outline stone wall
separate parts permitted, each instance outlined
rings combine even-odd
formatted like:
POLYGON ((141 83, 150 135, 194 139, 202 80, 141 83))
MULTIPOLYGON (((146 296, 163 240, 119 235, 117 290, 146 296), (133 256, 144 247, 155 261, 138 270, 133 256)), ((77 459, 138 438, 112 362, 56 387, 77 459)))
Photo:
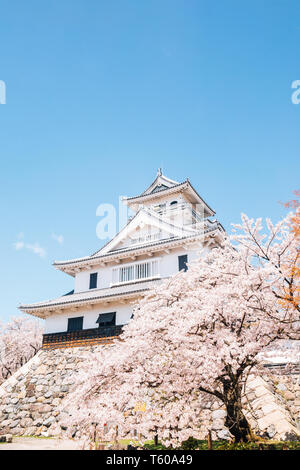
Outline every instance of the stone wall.
MULTIPOLYGON (((288 377, 275 375, 269 376, 265 375, 264 378, 258 377, 250 376, 247 382, 246 393, 243 402, 247 417, 253 428, 257 434, 270 438, 281 440, 292 440, 298 434, 300 435, 297 421, 300 411, 300 407, 296 406, 296 395, 297 391, 294 389, 293 393, 290 392, 285 395, 278 393, 278 386, 284 381, 293 383, 293 388, 296 382, 292 377, 288 377)), ((299 392, 299 377, 297 384, 299 392)))
MULTIPOLYGON (((300 433, 299 421, 300 413, 300 406, 298 397, 300 392, 299 381, 299 377, 288 376, 271 375, 262 377, 249 376, 247 383, 246 392, 242 401, 245 414, 255 434, 268 438, 279 440, 294 440, 300 433), (284 388, 284 393, 280 390, 284 388)), ((225 409, 220 402, 216 401, 212 403, 208 402, 203 410, 201 414, 201 425, 200 429, 202 438, 207 437, 207 429, 212 430, 212 439, 229 439, 230 435, 227 429, 224 425, 226 414, 225 409)))
POLYGON ((272 391, 275 395, 278 402, 281 403, 293 418, 298 429, 300 429, 300 374, 293 374, 289 375, 271 375, 271 377, 265 377, 266 380, 270 386, 272 391))
MULTIPOLYGON (((80 363, 83 359, 83 353, 87 348, 42 350, 24 366, 0 386, 0 433, 8 432, 14 435, 45 435, 52 436, 60 434, 59 417, 58 407, 74 382, 74 372, 80 368, 80 363)), ((96 350, 97 346, 88 348, 90 351, 96 350)))
MULTIPOLYGON (((84 354, 88 351, 95 351, 104 346, 93 346, 65 349, 42 350, 24 366, 0 386, 0 434, 9 433, 15 435, 44 435, 50 436, 61 435, 64 431, 60 425, 60 415, 58 408, 64 398, 68 393, 74 382, 74 372, 80 370, 80 364, 84 359, 84 354)), ((293 375, 283 376, 274 374, 263 377, 249 377, 245 398, 243 402, 246 415, 253 429, 257 434, 276 439, 290 439, 299 434, 300 416, 300 380, 299 375, 293 375)), ((206 437, 208 429, 212 430, 212 438, 231 438, 224 424, 225 412, 220 403, 216 402, 207 402, 201 414, 201 430, 202 438, 206 437)))

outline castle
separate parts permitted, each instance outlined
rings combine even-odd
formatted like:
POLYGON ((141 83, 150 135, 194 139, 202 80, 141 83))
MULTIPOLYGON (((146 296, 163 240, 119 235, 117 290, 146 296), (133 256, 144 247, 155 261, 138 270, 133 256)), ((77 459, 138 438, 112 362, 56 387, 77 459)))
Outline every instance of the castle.
MULTIPOLYGON (((224 236, 224 229, 218 221, 213 219, 215 213, 200 196, 188 179, 181 183, 169 179, 159 171, 153 183, 139 196, 126 198, 124 202, 133 212, 125 227, 96 253, 83 258, 55 262, 53 266, 74 278, 74 290, 53 300, 20 306, 22 311, 45 320, 45 332, 43 340, 43 349, 0 386, 0 434, 47 436, 61 435, 65 431, 61 424, 61 407, 64 399, 76 384, 75 375, 80 370, 87 351, 97 354, 105 344, 111 343, 121 333, 123 325, 130 321, 134 304, 152 287, 179 271, 188 269, 188 264, 197 257, 200 250, 208 250, 220 244, 224 236)), ((300 408, 299 374, 296 370, 288 375, 277 374, 276 369, 273 375, 249 378, 243 404, 245 413, 254 431, 275 439, 288 439, 299 434, 300 408)), ((224 424, 226 413, 221 403, 211 403, 201 411, 200 429, 204 439, 207 434, 207 429, 211 429, 213 439, 226 439, 231 438, 224 424)))
POLYGON ((43 339, 43 348, 60 348, 108 343, 118 336, 122 330, 122 326, 130 321, 133 306, 142 295, 162 280, 187 267, 188 263, 196 258, 200 249, 207 249, 220 243, 224 232, 222 225, 216 220, 210 219, 216 214, 201 197, 188 179, 180 183, 164 176, 159 168, 156 178, 146 190, 138 196, 126 198, 124 202, 134 213, 124 228, 98 251, 88 257, 54 262, 55 267, 74 278, 74 290, 53 300, 20 306, 22 311, 45 320, 45 333, 43 339))

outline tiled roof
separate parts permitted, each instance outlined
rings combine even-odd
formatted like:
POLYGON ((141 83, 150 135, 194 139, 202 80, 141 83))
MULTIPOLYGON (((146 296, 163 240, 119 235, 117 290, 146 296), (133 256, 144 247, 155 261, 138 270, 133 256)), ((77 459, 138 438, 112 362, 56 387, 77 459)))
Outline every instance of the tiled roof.
POLYGON ((204 200, 199 194, 187 178, 184 182, 176 184, 168 188, 164 188, 160 190, 153 193, 145 194, 144 193, 138 196, 130 197, 124 199, 124 201, 133 202, 136 200, 148 200, 158 196, 164 193, 167 194, 171 194, 181 188, 183 188, 181 189, 187 188, 193 191, 194 193, 199 199, 206 207, 209 212, 214 216, 215 212, 204 200))
POLYGON ((180 186, 184 186, 188 182, 187 180, 181 183, 178 183, 166 188, 163 188, 157 191, 149 193, 143 193, 137 196, 128 197, 123 200, 127 201, 132 201, 136 199, 143 198, 151 199, 154 196, 163 192, 173 192, 174 189, 178 189, 180 186))
POLYGON ((114 297, 118 298, 122 296, 129 296, 134 294, 138 294, 150 289, 161 282, 161 279, 153 279, 146 281, 138 281, 126 284, 114 286, 109 288, 97 289, 71 294, 67 296, 62 296, 55 299, 42 302, 24 305, 20 305, 19 309, 25 312, 34 314, 40 311, 57 307, 64 307, 75 304, 97 303, 97 301, 104 299, 114 298, 114 297))
MULTIPOLYGON (((103 254, 104 255, 92 256, 88 256, 84 258, 79 258, 71 260, 59 261, 54 262, 53 265, 59 267, 59 266, 70 265, 82 262, 86 262, 106 258, 118 254, 126 253, 132 251, 140 251, 156 246, 171 243, 178 241, 184 241, 198 237, 202 236, 202 232, 200 233, 195 233, 191 235, 183 237, 174 237, 172 238, 159 240, 149 244, 140 246, 134 245, 127 248, 124 248, 103 254)), ((217 230, 222 224, 217 224, 219 225, 213 228, 214 229, 210 228, 203 233, 206 233, 217 230)), ((223 227, 221 231, 224 231, 223 227)))
POLYGON ((164 186, 165 188, 169 188, 170 186, 174 186, 178 184, 180 184, 176 181, 172 180, 164 175, 162 173, 160 168, 155 179, 150 185, 142 194, 143 195, 149 194, 155 192, 157 189, 157 187, 164 186))

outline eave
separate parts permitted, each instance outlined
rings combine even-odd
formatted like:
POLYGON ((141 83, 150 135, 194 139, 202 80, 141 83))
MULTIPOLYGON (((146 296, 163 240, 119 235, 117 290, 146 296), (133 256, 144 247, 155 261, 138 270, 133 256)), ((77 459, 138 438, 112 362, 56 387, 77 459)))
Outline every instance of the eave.
POLYGON ((143 204, 153 200, 160 199, 179 192, 185 192, 189 194, 191 203, 199 204, 203 205, 207 216, 211 216, 215 215, 215 211, 203 200, 196 190, 192 185, 188 179, 182 183, 173 186, 167 189, 163 189, 154 193, 146 194, 142 194, 138 196, 126 198, 123 199, 124 203, 131 207, 143 204))
POLYGON ((104 266, 110 263, 118 263, 122 260, 134 257, 141 256, 162 251, 165 249, 170 249, 197 241, 202 241, 209 236, 220 236, 221 240, 224 229, 218 223, 217 228, 200 233, 194 234, 190 236, 178 238, 172 238, 155 242, 145 245, 127 248, 121 250, 117 250, 113 253, 83 258, 61 262, 54 262, 52 266, 74 277, 77 271, 91 269, 96 266, 104 266))
POLYGON ((160 277, 159 279, 144 281, 138 281, 130 284, 102 289, 96 289, 92 291, 81 292, 74 294, 68 298, 64 297, 60 297, 56 299, 35 304, 21 305, 18 307, 22 312, 44 319, 54 314, 59 314, 71 309, 73 312, 80 308, 91 309, 98 305, 106 307, 109 303, 126 301, 130 300, 133 301, 142 297, 146 291, 151 289, 161 282, 160 277))

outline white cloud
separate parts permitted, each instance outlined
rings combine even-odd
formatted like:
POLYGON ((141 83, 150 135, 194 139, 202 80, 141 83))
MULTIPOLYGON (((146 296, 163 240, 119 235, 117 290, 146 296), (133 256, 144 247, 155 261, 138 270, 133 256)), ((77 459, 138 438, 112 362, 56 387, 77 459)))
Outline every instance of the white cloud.
POLYGON ((30 244, 26 244, 22 241, 18 241, 13 244, 13 245, 16 251, 20 251, 22 249, 26 249, 43 258, 46 254, 46 250, 42 247, 41 247, 39 243, 30 244))
POLYGON ((40 246, 39 243, 34 243, 36 244, 26 244, 25 246, 28 250, 33 252, 41 257, 45 257, 46 253, 45 249, 40 246))
POLYGON ((64 242, 64 238, 63 235, 57 235, 53 233, 52 234, 52 238, 58 242, 60 244, 62 244, 64 242))
POLYGON ((16 251, 17 249, 17 251, 22 249, 22 247, 23 249, 25 245, 23 241, 21 241, 14 243, 15 249, 16 251))

